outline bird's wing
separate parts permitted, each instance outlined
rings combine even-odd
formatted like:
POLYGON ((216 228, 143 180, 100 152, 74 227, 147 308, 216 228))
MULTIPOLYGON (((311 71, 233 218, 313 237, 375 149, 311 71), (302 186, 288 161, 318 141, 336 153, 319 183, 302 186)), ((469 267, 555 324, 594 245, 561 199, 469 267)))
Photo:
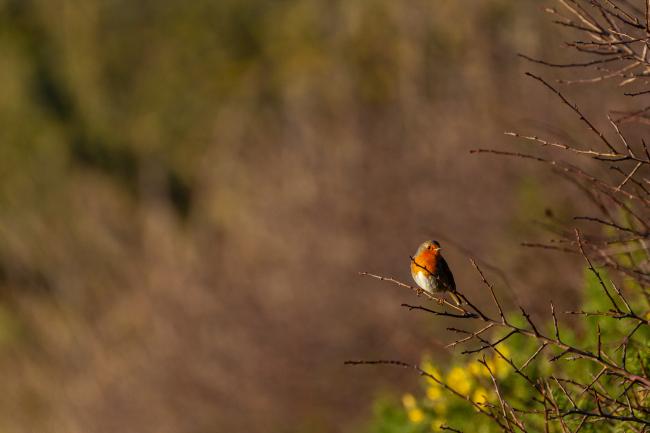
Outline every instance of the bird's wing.
POLYGON ((453 275, 449 267, 444 258, 440 256, 437 263, 437 274, 441 282, 448 290, 455 291, 456 287, 453 275))

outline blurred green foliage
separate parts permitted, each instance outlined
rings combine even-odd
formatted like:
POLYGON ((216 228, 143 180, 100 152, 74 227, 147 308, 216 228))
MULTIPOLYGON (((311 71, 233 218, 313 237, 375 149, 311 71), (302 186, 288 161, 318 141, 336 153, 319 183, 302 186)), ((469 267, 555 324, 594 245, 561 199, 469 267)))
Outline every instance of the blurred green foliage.
MULTIPOLYGON (((468 52, 471 34, 463 23, 447 23, 448 12, 456 6, 439 4, 433 16, 435 22, 425 28, 424 53, 416 53, 412 42, 395 36, 404 24, 395 19, 394 4, 381 0, 345 2, 201 0, 189 3, 170 0, 133 2, 119 1, 90 1, 79 4, 63 1, 31 0, 4 0, 0 5, 0 46, 3 52, 0 114, 6 126, 1 133, 0 201, 45 193, 27 194, 25 189, 51 187, 68 179, 64 174, 71 166, 98 170, 123 185, 132 195, 137 193, 141 166, 151 159, 163 169, 168 194, 179 213, 187 215, 192 203, 193 170, 213 138, 214 121, 223 107, 244 104, 261 123, 281 122, 279 107, 288 99, 309 91, 322 108, 334 109, 348 91, 368 106, 386 106, 397 101, 403 62, 421 54, 426 80, 419 84, 432 99, 452 90, 449 86, 468 52), (348 86, 341 81, 342 72, 353 81, 348 86)), ((492 2, 482 5, 479 14, 482 30, 505 40, 515 7, 508 2, 492 2)))

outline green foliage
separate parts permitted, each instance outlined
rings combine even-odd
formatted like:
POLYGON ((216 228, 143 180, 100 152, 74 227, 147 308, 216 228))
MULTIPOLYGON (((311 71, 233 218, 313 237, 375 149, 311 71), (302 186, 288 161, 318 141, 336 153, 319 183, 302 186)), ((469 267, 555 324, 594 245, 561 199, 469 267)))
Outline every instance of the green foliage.
POLYGON ((392 398, 384 397, 376 400, 373 406, 373 421, 369 430, 378 433, 390 433, 413 432, 418 431, 418 425, 408 422, 408 416, 399 403, 392 398))

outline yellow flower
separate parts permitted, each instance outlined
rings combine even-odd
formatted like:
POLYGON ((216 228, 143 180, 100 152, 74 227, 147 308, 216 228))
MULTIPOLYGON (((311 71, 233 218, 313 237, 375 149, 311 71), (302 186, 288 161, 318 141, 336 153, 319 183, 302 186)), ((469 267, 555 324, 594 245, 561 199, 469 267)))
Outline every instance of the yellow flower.
POLYGON ((447 384, 453 389, 461 394, 466 395, 471 389, 471 376, 467 373, 465 369, 460 367, 455 367, 450 370, 447 376, 447 384))
POLYGON ((485 361, 487 365, 487 367, 485 370, 485 374, 483 374, 487 377, 490 377, 490 372, 494 375, 496 375, 496 369, 497 367, 495 363, 493 358, 487 358, 485 361))
POLYGON ((442 392, 441 387, 436 385, 437 386, 431 386, 427 388, 426 393, 427 397, 431 400, 436 400, 440 398, 442 394, 442 392))
POLYGON ((417 403, 415 398, 412 394, 408 393, 404 394, 402 398, 402 402, 405 408, 408 409, 413 409, 416 407, 417 403))
POLYGON ((431 427, 432 431, 442 431, 441 426, 445 424, 445 419, 443 418, 435 418, 431 423, 431 427))
POLYGON ((477 378, 482 376, 489 377, 489 375, 488 371, 483 364, 482 364, 477 360, 475 360, 468 363, 468 368, 471 374, 477 378))
MULTIPOLYGON (((510 373, 512 368, 510 364, 502 357, 498 354, 495 353, 493 363, 494 367, 493 373, 500 378, 504 378, 510 373)), ((506 358, 510 359, 511 353, 509 348, 503 343, 497 346, 498 351, 506 358)))
POLYGON ((488 402, 488 392, 485 388, 481 387, 478 387, 473 394, 472 399, 473 402, 479 405, 483 405, 488 402))
POLYGON ((421 422, 424 418, 424 413, 419 409, 415 408, 408 411, 408 416, 409 420, 413 423, 417 423, 421 422))
POLYGON ((422 365, 422 370, 429 375, 434 377, 426 377, 427 382, 431 385, 439 385, 434 378, 438 380, 438 381, 442 381, 442 377, 438 369, 434 367, 432 363, 426 360, 422 365))

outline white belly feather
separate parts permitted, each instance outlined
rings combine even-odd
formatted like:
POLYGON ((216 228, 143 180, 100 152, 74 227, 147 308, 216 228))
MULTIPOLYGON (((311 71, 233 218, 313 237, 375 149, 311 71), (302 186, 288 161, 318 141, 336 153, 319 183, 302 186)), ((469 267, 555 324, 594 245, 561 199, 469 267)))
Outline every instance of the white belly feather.
POLYGON ((426 275, 423 271, 418 271, 420 272, 417 272, 414 278, 419 287, 429 292, 434 292, 435 288, 433 284, 433 279, 426 275))

